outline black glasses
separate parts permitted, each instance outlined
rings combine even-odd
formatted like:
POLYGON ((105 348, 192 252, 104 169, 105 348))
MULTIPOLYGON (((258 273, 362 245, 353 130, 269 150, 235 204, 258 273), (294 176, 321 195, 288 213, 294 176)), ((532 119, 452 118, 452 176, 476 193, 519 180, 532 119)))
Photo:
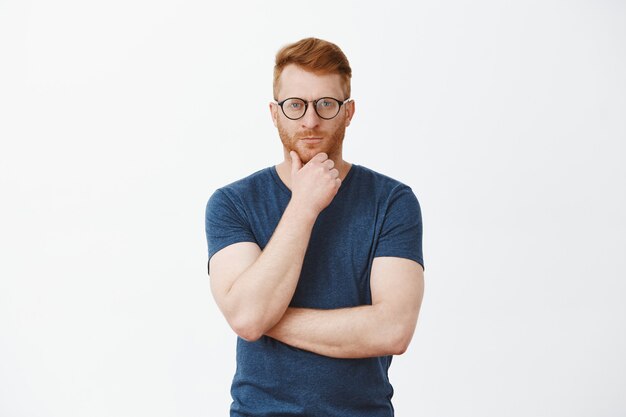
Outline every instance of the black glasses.
POLYGON ((313 103, 315 111, 319 117, 326 120, 333 119, 339 113, 341 106, 350 100, 349 98, 343 101, 330 97, 324 97, 311 101, 307 101, 300 98, 292 97, 276 103, 280 106, 283 113, 286 117, 292 120, 297 120, 303 117, 306 113, 309 103, 313 103))

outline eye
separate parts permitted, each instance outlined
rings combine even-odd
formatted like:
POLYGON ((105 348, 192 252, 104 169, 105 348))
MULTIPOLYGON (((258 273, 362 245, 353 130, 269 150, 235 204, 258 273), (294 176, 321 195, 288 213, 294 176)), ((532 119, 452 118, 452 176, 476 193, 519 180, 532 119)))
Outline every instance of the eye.
POLYGON ((291 101, 293 102, 289 102, 288 105, 291 109, 296 110, 298 110, 302 108, 302 103, 298 102, 297 102, 291 101))

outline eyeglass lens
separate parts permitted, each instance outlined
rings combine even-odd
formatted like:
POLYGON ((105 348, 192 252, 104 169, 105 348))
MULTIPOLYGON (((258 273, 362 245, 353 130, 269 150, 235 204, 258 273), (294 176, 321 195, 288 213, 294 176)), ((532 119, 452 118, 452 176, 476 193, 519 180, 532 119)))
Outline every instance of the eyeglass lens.
MULTIPOLYGON (((338 114, 340 107, 340 103, 336 100, 332 98, 321 98, 315 102, 315 110, 319 117, 326 119, 332 119, 338 114)), ((285 101, 282 106, 285 116, 291 119, 299 119, 304 115, 307 107, 304 100, 296 98, 292 98, 285 101)))

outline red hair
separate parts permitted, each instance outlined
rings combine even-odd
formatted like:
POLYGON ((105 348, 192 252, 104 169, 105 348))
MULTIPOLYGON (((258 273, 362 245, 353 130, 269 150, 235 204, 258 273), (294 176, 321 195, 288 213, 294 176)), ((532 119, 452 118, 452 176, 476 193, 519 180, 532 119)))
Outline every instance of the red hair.
POLYGON ((336 45, 327 41, 315 38, 306 38, 297 42, 285 46, 279 50, 276 56, 274 71, 273 89, 274 97, 277 100, 277 95, 279 79, 282 72, 285 67, 290 64, 295 64, 305 70, 318 74, 339 74, 344 82, 344 91, 346 95, 345 99, 349 98, 351 90, 350 83, 352 72, 347 58, 340 48, 336 45))

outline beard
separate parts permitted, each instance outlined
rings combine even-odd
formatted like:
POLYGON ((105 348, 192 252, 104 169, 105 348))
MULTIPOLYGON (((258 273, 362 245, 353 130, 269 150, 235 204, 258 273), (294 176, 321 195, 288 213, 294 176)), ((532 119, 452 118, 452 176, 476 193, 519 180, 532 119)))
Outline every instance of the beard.
POLYGON ((291 134, 282 126, 279 119, 278 126, 278 131, 282 143, 287 152, 295 151, 298 155, 303 164, 307 163, 318 153, 323 152, 327 154, 330 159, 335 159, 341 152, 343 141, 345 134, 345 124, 341 123, 334 131, 330 132, 319 130, 307 130, 291 134), (322 141, 318 144, 308 145, 299 140, 306 137, 323 137, 322 141))

